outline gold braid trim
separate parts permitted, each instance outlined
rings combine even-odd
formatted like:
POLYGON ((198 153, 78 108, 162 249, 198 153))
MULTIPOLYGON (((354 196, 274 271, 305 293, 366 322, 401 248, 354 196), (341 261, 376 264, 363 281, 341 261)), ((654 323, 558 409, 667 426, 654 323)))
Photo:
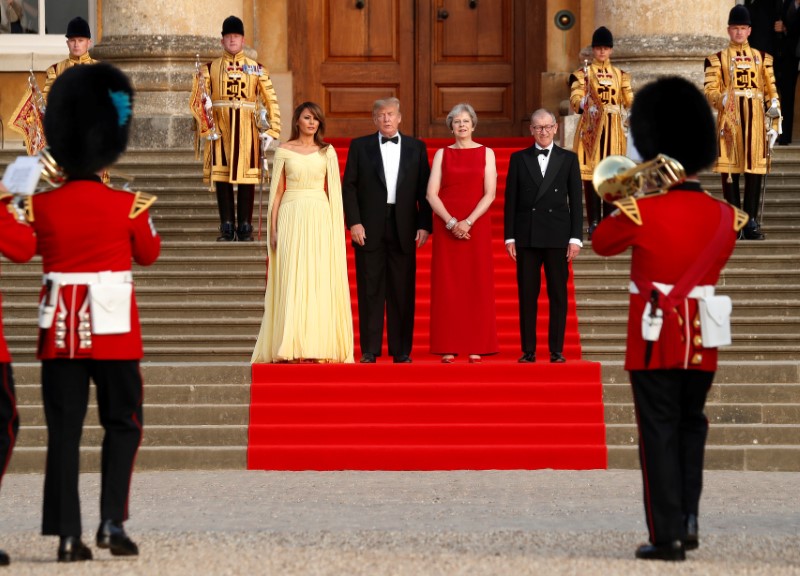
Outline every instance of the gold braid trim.
POLYGON ((643 223, 636 199, 632 196, 628 197, 613 203, 620 211, 637 225, 642 225, 643 223))
POLYGON ((737 233, 744 228, 749 219, 748 214, 740 209, 734 207, 735 212, 734 217, 734 229, 737 233))
POLYGON ((157 196, 142 192, 131 192, 136 195, 129 214, 129 219, 135 219, 149 208, 157 199, 157 196))
POLYGON ((25 196, 24 208, 25 206, 25 215, 27 222, 31 223, 35 222, 34 221, 33 195, 25 196))

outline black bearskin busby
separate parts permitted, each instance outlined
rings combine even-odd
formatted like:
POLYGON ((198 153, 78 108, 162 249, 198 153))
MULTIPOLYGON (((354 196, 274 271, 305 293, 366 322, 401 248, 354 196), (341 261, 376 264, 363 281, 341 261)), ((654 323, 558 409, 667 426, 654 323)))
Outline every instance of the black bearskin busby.
POLYGON ((81 17, 74 17, 68 24, 65 36, 68 38, 78 37, 85 38, 91 38, 91 31, 88 22, 81 17))
POLYGON ((743 5, 736 5, 729 11, 728 26, 742 25, 751 26, 750 11, 743 5))
POLYGON ((238 34, 243 36, 245 35, 243 21, 237 17, 232 15, 228 17, 223 21, 222 30, 222 36, 225 36, 227 34, 238 34))
POLYGON ((127 147, 133 100, 133 89, 127 76, 118 69, 109 64, 98 64, 75 66, 66 70, 56 79, 49 94, 44 122, 45 135, 50 152, 57 163, 69 177, 76 178, 90 176, 114 163, 127 147))
POLYGON ((606 47, 613 48, 613 36, 610 30, 602 26, 597 29, 593 32, 591 47, 606 47))
POLYGON ((711 109, 704 96, 697 87, 684 78, 673 76, 659 79, 646 85, 638 91, 632 107, 630 124, 635 145, 643 160, 649 160, 662 153, 682 163, 687 175, 692 175, 711 165, 717 159, 717 140, 715 124, 711 109))

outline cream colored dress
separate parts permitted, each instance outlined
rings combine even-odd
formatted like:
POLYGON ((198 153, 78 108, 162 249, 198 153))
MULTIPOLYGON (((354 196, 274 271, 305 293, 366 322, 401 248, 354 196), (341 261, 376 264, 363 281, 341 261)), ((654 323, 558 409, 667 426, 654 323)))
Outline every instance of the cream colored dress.
MULTIPOLYGON (((353 328, 345 249, 344 222, 338 160, 332 145, 322 152, 305 155, 283 148, 276 149, 270 198, 275 198, 275 189, 284 173, 286 186, 278 211, 277 246, 275 251, 269 249, 268 275, 263 320, 251 363, 264 363, 309 359, 353 363, 353 328)), ((273 203, 271 199, 266 222, 271 222, 273 203)), ((271 246, 268 231, 267 246, 271 246)))

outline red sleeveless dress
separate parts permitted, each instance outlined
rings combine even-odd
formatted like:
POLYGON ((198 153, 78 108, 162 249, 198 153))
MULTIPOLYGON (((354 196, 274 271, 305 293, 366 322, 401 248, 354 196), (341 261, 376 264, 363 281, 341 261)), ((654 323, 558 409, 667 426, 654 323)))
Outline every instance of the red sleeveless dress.
MULTIPOLYGON (((490 210, 471 227, 469 241, 458 240, 447 230, 441 218, 434 218, 434 232, 432 236, 430 352, 434 354, 488 355, 498 353, 490 210)), ((461 220, 468 217, 482 197, 486 156, 486 147, 459 149, 443 148, 442 173, 439 197, 452 215, 461 220)))

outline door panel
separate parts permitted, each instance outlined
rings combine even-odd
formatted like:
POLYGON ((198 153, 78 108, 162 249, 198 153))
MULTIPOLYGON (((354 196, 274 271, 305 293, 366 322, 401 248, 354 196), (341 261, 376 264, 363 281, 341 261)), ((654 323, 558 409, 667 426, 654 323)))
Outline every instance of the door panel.
POLYGON ((450 133, 443 122, 454 104, 467 101, 474 107, 479 118, 479 134, 487 136, 506 136, 514 133, 515 126, 514 61, 514 16, 515 0, 479 0, 473 4, 467 0, 422 0, 419 16, 420 54, 429 53, 430 57, 419 62, 420 94, 429 96, 419 101, 419 133, 426 136, 446 136, 450 133))
POLYGON ((355 0, 308 0, 290 3, 290 35, 307 39, 290 52, 290 64, 295 75, 295 101, 313 100, 321 104, 326 114, 327 132, 330 136, 345 137, 359 136, 375 130, 371 115, 372 104, 376 99, 393 96, 401 100, 404 119, 413 126, 415 86, 414 71, 414 35, 413 22, 414 0, 363 0, 363 7, 355 0))

